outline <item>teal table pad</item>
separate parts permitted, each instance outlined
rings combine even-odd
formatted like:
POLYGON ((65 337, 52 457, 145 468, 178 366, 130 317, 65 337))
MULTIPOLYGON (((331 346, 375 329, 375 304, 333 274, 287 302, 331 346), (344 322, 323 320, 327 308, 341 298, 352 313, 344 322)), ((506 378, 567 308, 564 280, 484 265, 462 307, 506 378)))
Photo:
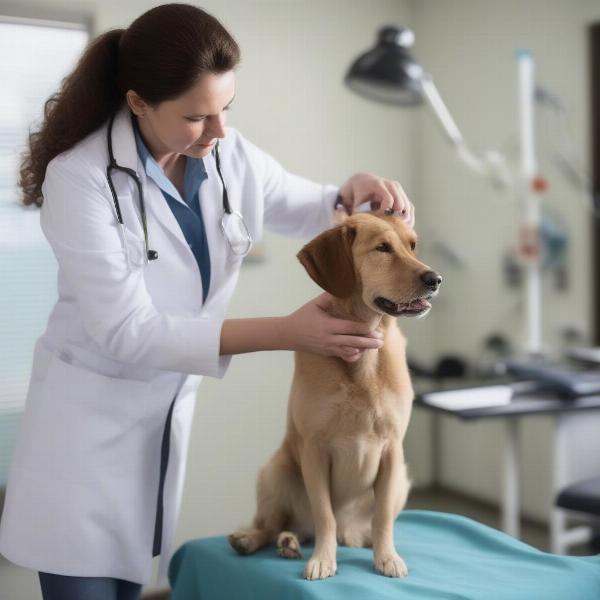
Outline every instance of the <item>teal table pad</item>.
POLYGON ((378 574, 374 571, 371 548, 337 547, 337 576, 323 580, 308 581, 303 578, 303 570, 314 546, 307 544, 302 545, 304 558, 299 560, 278 557, 274 544, 248 556, 237 555, 223 536, 192 540, 180 547, 171 560, 169 572, 173 600, 600 600, 600 556, 572 557, 549 554, 536 549, 499 531, 462 516, 430 511, 406 510, 401 513, 395 524, 394 537, 396 549, 407 565, 409 572, 406 578, 393 579, 378 574))

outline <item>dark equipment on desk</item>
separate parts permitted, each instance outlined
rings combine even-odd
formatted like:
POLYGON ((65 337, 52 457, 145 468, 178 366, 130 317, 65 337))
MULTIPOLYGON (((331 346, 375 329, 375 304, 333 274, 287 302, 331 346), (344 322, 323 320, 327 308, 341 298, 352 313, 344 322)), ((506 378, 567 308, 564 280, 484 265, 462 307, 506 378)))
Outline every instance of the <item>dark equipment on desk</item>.
POLYGON ((464 378, 467 374, 468 369, 465 359, 459 356, 448 355, 440 357, 433 368, 427 367, 422 364, 417 362, 410 358, 408 360, 409 371, 415 376, 429 379, 440 380, 448 378, 464 378))
POLYGON ((503 362, 507 373, 517 378, 538 382, 548 389, 564 396, 574 397, 600 394, 600 369, 582 370, 543 358, 533 357, 525 357, 527 358, 511 359, 503 362))

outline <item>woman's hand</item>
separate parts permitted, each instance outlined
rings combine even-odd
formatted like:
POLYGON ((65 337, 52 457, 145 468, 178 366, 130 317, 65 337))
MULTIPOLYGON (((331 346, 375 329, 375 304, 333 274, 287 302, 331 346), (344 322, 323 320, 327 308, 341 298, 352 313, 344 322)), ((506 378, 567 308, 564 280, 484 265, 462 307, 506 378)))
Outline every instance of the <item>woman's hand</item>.
POLYGON ((414 227, 415 217, 413 204, 408 199, 399 182, 380 177, 367 173, 357 173, 348 179, 341 187, 339 191, 339 196, 347 213, 352 214, 359 205, 370 201, 372 211, 392 214, 398 214, 410 227, 414 227))
POLYGON ((281 320, 281 334, 284 347, 291 350, 298 350, 328 356, 337 356, 348 362, 353 362, 359 359, 365 350, 371 348, 380 348, 383 344, 383 335, 377 331, 371 331, 368 325, 364 323, 345 320, 330 316, 327 311, 332 306, 332 298, 328 293, 324 293, 307 303, 291 314, 281 320))

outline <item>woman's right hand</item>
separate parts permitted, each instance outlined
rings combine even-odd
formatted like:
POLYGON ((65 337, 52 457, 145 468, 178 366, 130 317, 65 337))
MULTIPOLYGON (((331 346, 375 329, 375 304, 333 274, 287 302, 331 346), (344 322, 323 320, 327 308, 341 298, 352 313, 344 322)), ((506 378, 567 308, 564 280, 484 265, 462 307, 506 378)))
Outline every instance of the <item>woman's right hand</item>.
POLYGON ((332 305, 332 295, 324 293, 304 305, 294 312, 282 319, 282 334, 284 345, 287 349, 303 351, 328 356, 337 356, 348 362, 356 362, 367 348, 380 348, 383 344, 383 334, 375 330, 371 331, 367 324, 333 317, 327 312, 332 305))

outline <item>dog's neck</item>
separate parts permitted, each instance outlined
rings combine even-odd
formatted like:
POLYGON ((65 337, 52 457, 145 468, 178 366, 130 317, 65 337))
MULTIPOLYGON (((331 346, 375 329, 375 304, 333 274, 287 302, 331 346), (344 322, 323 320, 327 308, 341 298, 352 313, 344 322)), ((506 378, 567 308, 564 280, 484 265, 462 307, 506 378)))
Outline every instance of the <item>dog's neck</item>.
MULTIPOLYGON (((346 299, 335 298, 331 312, 332 316, 349 320, 362 322, 368 324, 371 330, 377 330, 385 334, 388 328, 390 319, 385 317, 367 306, 358 293, 346 299)), ((354 362, 345 364, 351 377, 357 381, 365 381, 376 375, 381 358, 383 348, 366 350, 359 359, 354 362)))
POLYGON ((354 294, 348 298, 334 298, 333 305, 331 311, 332 316, 343 319, 362 322, 368 324, 371 329, 376 329, 381 325, 382 319, 382 315, 367 306, 358 294, 354 294))

